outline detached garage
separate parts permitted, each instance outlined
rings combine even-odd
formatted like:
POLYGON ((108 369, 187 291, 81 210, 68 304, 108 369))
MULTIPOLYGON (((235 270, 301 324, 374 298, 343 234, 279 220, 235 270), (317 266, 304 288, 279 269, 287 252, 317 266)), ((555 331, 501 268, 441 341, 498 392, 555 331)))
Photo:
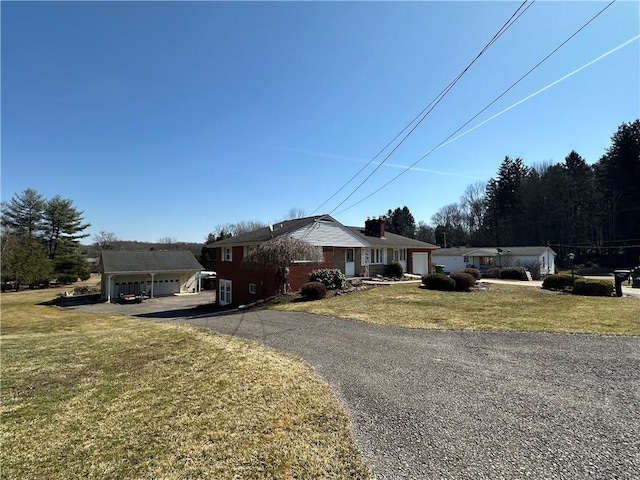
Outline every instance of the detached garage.
POLYGON ((200 291, 200 272, 204 269, 190 251, 127 251, 115 250, 102 252, 100 265, 102 298, 109 302, 119 298, 120 294, 127 294, 144 295, 150 297, 172 295, 180 293, 194 293, 200 291))

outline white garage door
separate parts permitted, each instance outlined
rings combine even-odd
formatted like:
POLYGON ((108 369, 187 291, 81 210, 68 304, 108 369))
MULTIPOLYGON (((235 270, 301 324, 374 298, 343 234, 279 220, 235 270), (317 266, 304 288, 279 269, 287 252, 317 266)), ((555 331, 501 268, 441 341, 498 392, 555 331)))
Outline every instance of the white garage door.
POLYGON ((426 275, 428 272, 428 253, 412 253, 412 274, 426 275))
POLYGON ((153 296, 171 295, 175 293, 179 293, 180 289, 180 284, 179 277, 176 275, 175 277, 155 278, 154 282, 153 296))

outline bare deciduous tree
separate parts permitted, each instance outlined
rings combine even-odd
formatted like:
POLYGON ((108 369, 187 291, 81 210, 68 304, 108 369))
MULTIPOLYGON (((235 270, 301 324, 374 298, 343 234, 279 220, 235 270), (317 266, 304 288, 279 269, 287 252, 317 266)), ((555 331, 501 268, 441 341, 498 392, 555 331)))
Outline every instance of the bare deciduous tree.
POLYGON ((93 236, 94 245, 101 250, 115 250, 119 249, 119 244, 120 242, 117 236, 113 233, 104 231, 100 231, 99 233, 93 236))
POLYGON ((286 214, 285 220, 291 220, 295 219, 304 218, 305 217, 305 213, 302 209, 295 207, 289 209, 287 215, 286 214))
POLYGON ((296 261, 303 261, 309 264, 316 264, 324 261, 324 257, 322 252, 318 248, 303 240, 280 235, 262 244, 257 248, 249 252, 242 261, 246 264, 256 263, 274 267, 280 276, 280 293, 286 293, 286 289, 289 271, 289 267, 296 261))

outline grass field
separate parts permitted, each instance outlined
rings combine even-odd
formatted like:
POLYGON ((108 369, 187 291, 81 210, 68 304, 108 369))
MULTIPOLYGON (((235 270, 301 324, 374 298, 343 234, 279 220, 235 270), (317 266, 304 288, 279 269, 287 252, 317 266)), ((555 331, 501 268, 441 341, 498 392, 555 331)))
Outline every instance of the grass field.
POLYGON ((306 364, 268 349, 250 343, 183 326, 145 323, 121 316, 81 314, 68 309, 34 305, 52 297, 52 290, 2 294, 1 428, 2 446, 0 455, 2 479, 68 479, 72 478, 119 479, 204 479, 370 478, 370 474, 352 440, 348 419, 334 395, 306 364))
POLYGON ((405 284, 377 288, 366 291, 313 302, 290 303, 277 306, 278 310, 300 311, 374 323, 412 328, 499 331, 520 331, 586 333, 618 335, 640 335, 640 300, 633 298, 617 298, 587 297, 559 294, 531 287, 492 284, 485 292, 440 292, 421 289, 415 284, 405 284))

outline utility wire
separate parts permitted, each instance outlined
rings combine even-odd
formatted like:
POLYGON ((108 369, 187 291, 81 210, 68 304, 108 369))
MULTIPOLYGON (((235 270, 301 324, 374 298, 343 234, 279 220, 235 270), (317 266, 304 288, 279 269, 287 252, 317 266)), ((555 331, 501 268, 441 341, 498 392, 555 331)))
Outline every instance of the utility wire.
POLYGON ((479 58, 483 54, 495 43, 500 36, 532 6, 535 0, 529 3, 525 9, 520 12, 528 0, 524 0, 522 3, 511 16, 502 26, 494 36, 458 76, 419 113, 389 142, 365 165, 334 193, 311 213, 313 214, 319 210, 331 200, 368 167, 406 131, 419 119, 419 120, 386 157, 369 175, 360 185, 328 214, 332 213, 349 199, 380 167, 399 147, 407 138, 422 122, 459 80, 479 58))
POLYGON ((340 214, 358 205, 389 185, 415 166, 425 158, 438 149, 451 142, 467 134, 491 120, 505 113, 509 110, 544 91, 596 62, 639 38, 639 35, 618 46, 570 73, 507 108, 460 135, 452 139, 456 134, 480 115, 547 60, 613 4, 617 0, 613 0, 602 9, 550 53, 491 102, 445 139, 401 172, 386 183, 371 193, 355 203, 337 213, 340 214))

